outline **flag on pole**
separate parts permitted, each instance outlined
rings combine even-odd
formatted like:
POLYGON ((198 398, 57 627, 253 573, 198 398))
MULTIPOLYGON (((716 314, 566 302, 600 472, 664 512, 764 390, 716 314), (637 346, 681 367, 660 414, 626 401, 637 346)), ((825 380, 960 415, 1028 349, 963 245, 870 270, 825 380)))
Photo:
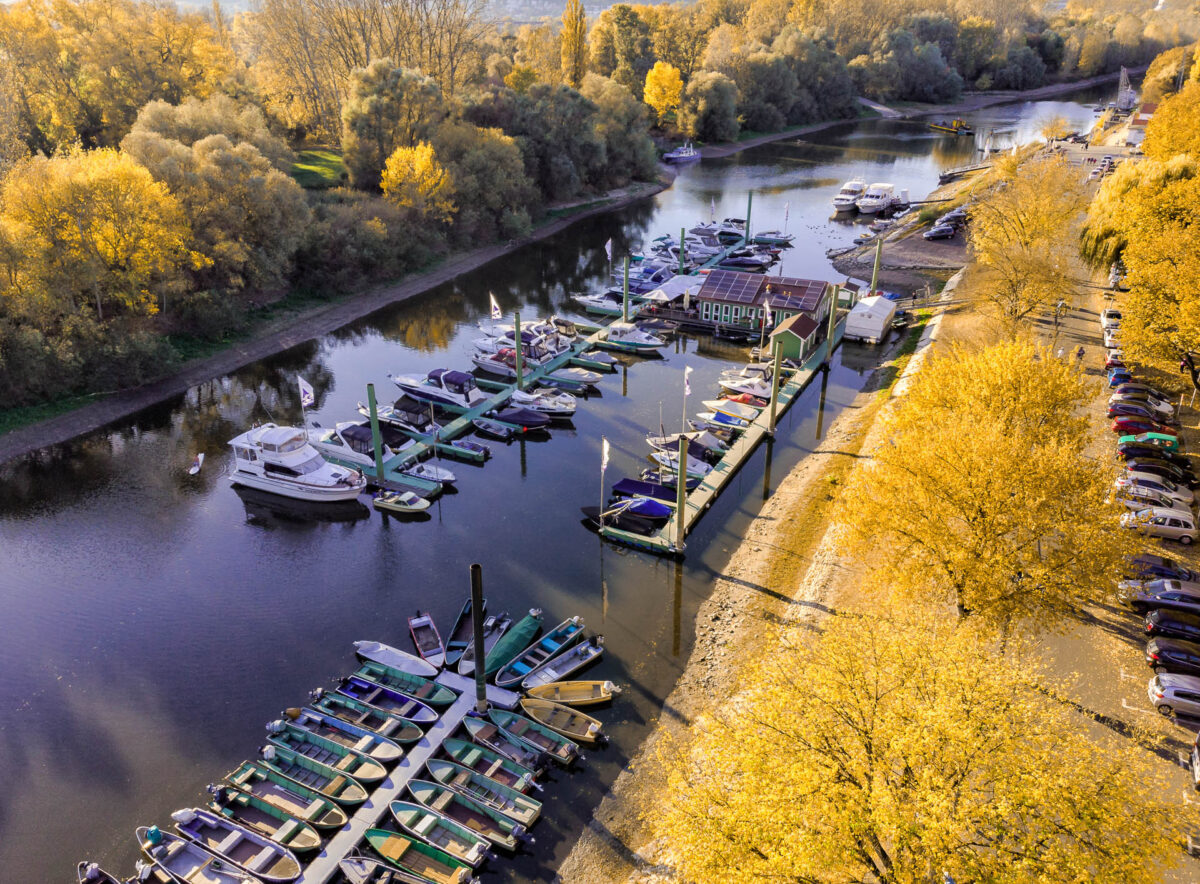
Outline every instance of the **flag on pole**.
POLYGON ((715 222, 715 197, 710 197, 710 221, 715 222))
POLYGON ((788 221, 790 209, 790 201, 785 203, 785 208, 784 229, 786 229, 788 225, 788 221))
POLYGON ((502 318, 502 311, 492 292, 489 292, 490 306, 490 314, 492 319, 495 320, 502 318))
POLYGON ((611 238, 605 243, 605 250, 608 260, 611 262, 613 258, 613 242, 611 238))
POLYGON ((693 369, 691 366, 686 366, 684 374, 684 393, 685 397, 690 395, 690 384, 689 377, 693 369))
POLYGON ((610 447, 609 443, 606 437, 602 437, 602 449, 601 472, 603 474, 607 467, 609 461, 610 447))
POLYGON ((300 400, 302 408, 310 407, 315 404, 315 395, 313 387, 307 381, 301 377, 297 376, 300 394, 300 400))
POLYGON ((772 307, 768 299, 764 304, 763 311, 764 309, 763 322, 764 328, 771 328, 773 324, 772 307))

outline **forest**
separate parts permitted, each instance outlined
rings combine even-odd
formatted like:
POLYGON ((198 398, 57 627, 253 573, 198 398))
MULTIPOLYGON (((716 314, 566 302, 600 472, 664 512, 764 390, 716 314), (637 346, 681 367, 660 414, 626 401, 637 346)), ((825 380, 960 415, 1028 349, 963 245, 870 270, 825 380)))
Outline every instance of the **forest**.
POLYGON ((0 7, 0 390, 7 408, 138 385, 246 330, 258 310, 288 298, 331 298, 429 266, 454 249, 526 236, 555 204, 593 199, 615 187, 656 177, 656 144, 684 136, 710 142, 859 114, 858 95, 889 101, 951 102, 965 89, 1022 89, 1147 61, 1162 49, 1192 39, 1187 11, 1116 0, 1101 10, 1073 3, 1049 17, 1020 2, 942 0, 709 0, 650 6, 618 4, 589 20, 579 0, 568 0, 561 18, 513 28, 492 19, 484 0, 258 0, 250 10, 227 16, 217 1, 203 13, 145 0, 22 0, 0 7), (297 172, 314 156, 325 157, 317 182, 297 172))

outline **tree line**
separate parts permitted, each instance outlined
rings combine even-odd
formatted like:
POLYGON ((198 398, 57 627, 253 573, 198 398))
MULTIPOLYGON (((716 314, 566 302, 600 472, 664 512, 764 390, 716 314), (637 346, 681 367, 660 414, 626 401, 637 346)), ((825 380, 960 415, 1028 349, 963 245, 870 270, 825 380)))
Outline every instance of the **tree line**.
POLYGON ((512 30, 488 20, 482 0, 261 0, 252 11, 228 17, 217 3, 204 14, 146 0, 20 0, 0 8, 0 302, 0 390, 11 405, 134 384, 160 373, 191 346, 186 338, 219 339, 242 326, 248 311, 291 290, 339 291, 425 267, 450 248, 527 234, 551 203, 588 197, 655 174, 653 134, 718 140, 856 113, 855 94, 933 100, 955 96, 965 82, 977 87, 1034 85, 1048 73, 1088 73, 1137 58, 1166 39, 1165 15, 1096 14, 1072 6, 1048 20, 1019 4, 876 4, 861 0, 709 0, 665 6, 613 6, 589 23, 579 0, 568 1, 561 19, 512 30), (295 151, 316 144, 339 149, 345 167, 340 187, 305 192, 292 179, 295 151), (1004 72, 1015 63, 1041 72, 1015 79, 1004 72))

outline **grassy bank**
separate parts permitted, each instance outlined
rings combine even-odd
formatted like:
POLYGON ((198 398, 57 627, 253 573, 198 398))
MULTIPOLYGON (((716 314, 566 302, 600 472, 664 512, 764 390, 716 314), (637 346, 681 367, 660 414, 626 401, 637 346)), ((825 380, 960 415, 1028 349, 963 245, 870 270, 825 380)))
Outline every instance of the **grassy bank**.
POLYGON ((297 159, 291 170, 292 177, 305 189, 323 189, 339 186, 346 181, 347 171, 339 150, 324 148, 297 151, 297 159))

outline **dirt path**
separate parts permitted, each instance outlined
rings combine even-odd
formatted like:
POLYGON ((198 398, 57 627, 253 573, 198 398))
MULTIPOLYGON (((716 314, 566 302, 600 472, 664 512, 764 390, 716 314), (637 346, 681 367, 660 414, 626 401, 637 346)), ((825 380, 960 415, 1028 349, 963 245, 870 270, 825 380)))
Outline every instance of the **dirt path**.
MULTIPOLYGON (((167 377, 118 393, 71 411, 0 435, 0 464, 48 446, 59 444, 102 428, 186 392, 192 386, 235 371, 247 365, 336 330, 389 305, 412 298, 527 245, 556 234, 580 220, 601 213, 613 211, 666 189, 674 179, 674 172, 662 169, 662 177, 658 182, 633 185, 606 194, 589 207, 541 227, 526 237, 457 255, 432 270, 393 284, 379 287, 338 303, 321 306, 272 326, 266 326, 252 339, 232 346, 212 356, 185 364, 179 371, 167 377)), ((565 208, 594 201, 589 199, 555 208, 565 208)))

